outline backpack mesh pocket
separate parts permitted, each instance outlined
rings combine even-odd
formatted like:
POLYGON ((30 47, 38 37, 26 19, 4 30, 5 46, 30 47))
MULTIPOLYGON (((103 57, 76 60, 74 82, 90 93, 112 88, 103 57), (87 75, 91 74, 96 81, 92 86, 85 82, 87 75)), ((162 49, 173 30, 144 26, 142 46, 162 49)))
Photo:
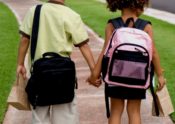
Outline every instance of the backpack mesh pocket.
POLYGON ((146 76, 145 78, 145 71, 147 64, 145 63, 136 62, 121 60, 114 60, 113 66, 112 69, 112 76, 125 77, 129 78, 140 79, 145 80, 146 76))
POLYGON ((143 53, 135 51, 128 51, 118 50, 118 51, 114 53, 110 62, 109 67, 109 80, 115 83, 115 82, 123 84, 136 85, 144 86, 148 77, 148 70, 149 60, 149 56, 145 56, 143 53))

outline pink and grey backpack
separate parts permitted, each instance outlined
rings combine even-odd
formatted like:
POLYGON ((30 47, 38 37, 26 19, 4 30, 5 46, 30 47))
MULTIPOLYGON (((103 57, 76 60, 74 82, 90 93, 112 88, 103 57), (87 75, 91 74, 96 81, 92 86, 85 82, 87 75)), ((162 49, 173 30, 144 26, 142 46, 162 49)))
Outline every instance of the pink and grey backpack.
POLYGON ((113 33, 111 38, 105 51, 104 55, 103 62, 106 61, 108 62, 102 63, 108 66, 105 68, 106 74, 102 76, 104 76, 104 81, 109 85, 113 85, 131 88, 147 89, 149 87, 150 81, 151 62, 152 60, 152 47, 153 43, 150 37, 147 33, 143 31, 145 26, 149 23, 149 22, 139 19, 135 22, 134 21, 133 18, 129 18, 126 23, 127 24, 124 24, 121 18, 117 18, 117 22, 115 19, 115 23, 113 23, 116 29, 113 33), (127 27, 130 21, 134 22, 134 28, 132 27, 127 27))
POLYGON ((153 42, 149 35, 145 32, 143 31, 145 27, 147 24, 151 24, 150 22, 142 19, 138 19, 135 23, 133 18, 131 18, 127 19, 126 23, 124 23, 121 17, 113 19, 109 20, 109 23, 112 23, 115 29, 111 37, 107 47, 104 54, 102 61, 102 76, 105 83, 105 97, 107 113, 107 117, 111 116, 110 115, 109 107, 108 92, 108 87, 112 87, 117 86, 131 88, 142 89, 144 90, 149 88, 150 87, 154 102, 156 110, 156 114, 159 115, 159 113, 156 99, 152 83, 152 79, 154 74, 154 71, 152 61, 153 42), (128 27, 128 26, 131 21, 133 22, 133 27, 128 27))

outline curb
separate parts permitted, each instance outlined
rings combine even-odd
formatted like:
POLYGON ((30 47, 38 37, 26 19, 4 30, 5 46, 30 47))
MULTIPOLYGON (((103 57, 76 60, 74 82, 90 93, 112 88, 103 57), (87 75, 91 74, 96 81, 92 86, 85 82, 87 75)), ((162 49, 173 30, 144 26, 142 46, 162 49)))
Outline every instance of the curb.
MULTIPOLYGON (((143 14, 157 19, 167 22, 173 24, 175 24, 175 14, 165 11, 151 8, 146 8, 143 14)), ((96 0, 103 3, 106 3, 106 1, 104 0, 96 0)))
POLYGON ((146 8, 144 14, 151 17, 164 21, 172 24, 175 24, 175 14, 165 11, 163 11, 151 8, 147 8, 147 10, 146 8))

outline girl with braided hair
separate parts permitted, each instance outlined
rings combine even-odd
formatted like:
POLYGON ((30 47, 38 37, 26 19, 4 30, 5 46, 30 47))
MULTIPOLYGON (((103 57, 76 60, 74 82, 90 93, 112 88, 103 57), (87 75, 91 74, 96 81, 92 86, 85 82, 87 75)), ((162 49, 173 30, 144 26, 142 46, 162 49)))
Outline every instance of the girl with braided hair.
MULTIPOLYGON (((126 102, 126 108, 128 115, 129 120, 129 124, 141 124, 141 116, 140 112, 141 104, 141 100, 146 98, 146 89, 139 89, 129 88, 117 86, 111 86, 113 87, 108 87, 108 96, 110 97, 111 103, 111 114, 109 118, 109 124, 121 124, 121 118, 124 108, 126 102), (127 102, 124 101, 127 100, 127 102)), ((125 24, 129 18, 131 18, 135 21, 129 23, 129 27, 133 26, 133 24, 137 22, 138 19, 143 21, 147 23, 146 24, 143 29, 153 40, 153 30, 151 24, 151 22, 141 19, 137 18, 143 13, 145 6, 146 8, 149 4, 149 0, 106 0, 107 4, 107 8, 108 7, 110 11, 115 12, 118 10, 122 11, 121 12, 121 17, 118 17, 120 18, 122 23, 125 24)), ((100 78, 100 73, 103 72, 102 67, 102 61, 105 50, 108 43, 112 34, 116 27, 114 26, 113 21, 117 20, 118 18, 114 18, 116 19, 111 19, 109 20, 105 30, 105 41, 104 46, 101 53, 99 57, 96 65, 91 75, 88 79, 89 83, 97 87, 101 86, 100 85, 98 81, 99 76, 100 78)), ((159 56, 155 47, 155 45, 153 45, 153 62, 154 68, 158 78, 158 89, 161 90, 165 84, 165 79, 163 75, 162 68, 161 68, 159 56)))

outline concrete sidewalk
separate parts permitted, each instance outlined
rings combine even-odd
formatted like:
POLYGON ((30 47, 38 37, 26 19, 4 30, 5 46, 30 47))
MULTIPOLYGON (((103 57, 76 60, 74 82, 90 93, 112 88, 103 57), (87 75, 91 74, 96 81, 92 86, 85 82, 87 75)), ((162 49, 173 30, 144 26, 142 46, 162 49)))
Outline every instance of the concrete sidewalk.
MULTIPOLYGON (((72 57, 76 64, 77 70, 77 75, 79 84, 79 88, 77 92, 78 101, 78 105, 80 116, 80 124, 107 124, 107 120, 105 114, 105 107, 103 91, 103 86, 99 87, 98 89, 88 85, 85 81, 89 74, 89 70, 86 63, 78 49, 75 48, 72 57)), ((152 98, 151 96, 147 94, 147 99, 142 102, 141 114, 142 116, 142 124, 173 124, 173 123, 169 117, 159 117, 159 118, 151 116, 151 104, 152 98)), ((5 116, 3 124, 31 124, 31 112, 27 111, 19 111, 14 108, 10 106, 9 107, 5 116)), ((17 17, 18 21, 21 22, 26 12, 31 6, 39 3, 38 1, 34 0, 0 0, 9 6, 13 11, 17 17)), ((89 29, 88 30, 89 35, 90 39, 89 43, 95 57, 97 58, 100 52, 102 47, 102 43, 101 43, 99 38, 89 29)), ((124 112, 122 120, 122 124, 127 124, 127 116, 126 112, 124 112)))
MULTIPOLYGON (((158 10, 151 8, 146 8, 144 12, 145 15, 153 17, 161 20, 169 23, 175 24, 175 14, 160 10, 158 10)), ((106 0, 96 0, 103 3, 106 3, 106 0)))

